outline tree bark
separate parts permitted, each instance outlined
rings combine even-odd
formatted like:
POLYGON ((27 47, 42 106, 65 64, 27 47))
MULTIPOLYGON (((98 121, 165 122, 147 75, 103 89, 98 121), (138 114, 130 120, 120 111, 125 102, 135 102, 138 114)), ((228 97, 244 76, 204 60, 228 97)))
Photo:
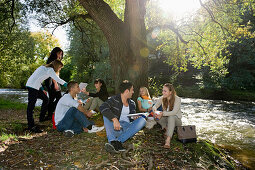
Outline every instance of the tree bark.
POLYGON ((141 86, 148 86, 148 51, 146 37, 146 32, 144 20, 145 10, 145 6, 146 0, 126 0, 125 14, 125 18, 124 22, 117 17, 115 13, 111 10, 110 6, 102 0, 79 0, 82 6, 86 9, 88 13, 91 17, 98 25, 104 34, 107 40, 109 46, 110 56, 110 61, 112 68, 112 76, 115 82, 115 91, 118 92, 119 85, 122 81, 126 79, 134 83, 135 93, 134 97, 138 96, 137 95, 137 90, 141 86))

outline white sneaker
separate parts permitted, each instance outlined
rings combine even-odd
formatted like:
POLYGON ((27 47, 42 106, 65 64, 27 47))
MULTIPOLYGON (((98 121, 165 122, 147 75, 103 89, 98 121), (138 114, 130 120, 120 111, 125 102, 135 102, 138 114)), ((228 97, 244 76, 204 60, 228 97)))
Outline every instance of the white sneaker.
POLYGON ((66 130, 62 133, 64 133, 64 136, 69 137, 73 137, 74 135, 74 131, 72 130, 66 130))
POLYGON ((89 111, 93 114, 98 113, 96 111, 92 110, 89 111))
POLYGON ((98 127, 94 125, 92 125, 92 129, 87 131, 89 132, 87 133, 95 133, 100 131, 104 129, 104 126, 100 127, 98 127))

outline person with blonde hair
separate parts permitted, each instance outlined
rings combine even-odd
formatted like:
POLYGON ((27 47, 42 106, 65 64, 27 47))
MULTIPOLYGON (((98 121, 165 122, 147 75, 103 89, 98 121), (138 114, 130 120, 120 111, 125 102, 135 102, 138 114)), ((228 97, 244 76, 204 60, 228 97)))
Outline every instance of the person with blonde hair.
POLYGON ((148 89, 145 87, 141 87, 139 92, 139 96, 137 100, 138 102, 138 107, 139 111, 144 112, 150 112, 148 111, 152 110, 152 103, 153 105, 148 89))
POLYGON ((153 107, 154 114, 158 108, 162 105, 163 107, 163 111, 158 114, 155 114, 155 118, 158 119, 158 123, 161 125, 162 129, 166 129, 166 138, 164 148, 170 148, 170 144, 173 133, 176 126, 181 126, 182 124, 181 117, 182 119, 181 104, 181 98, 176 95, 176 92, 172 84, 168 83, 164 84, 162 92, 163 96, 159 98, 157 102, 153 107))
POLYGON ((28 129, 32 132, 39 133, 43 132, 36 126, 35 127, 33 116, 33 112, 37 98, 38 98, 42 99, 43 103, 42 103, 40 115, 39 120, 44 120, 45 118, 46 113, 48 109, 48 104, 49 100, 47 96, 45 91, 43 90, 42 83, 45 80, 50 77, 52 78, 62 85, 66 86, 67 84, 64 80, 60 79, 58 75, 56 73, 60 71, 63 66, 62 62, 58 60, 54 60, 54 61, 48 64, 44 65, 41 66, 34 71, 34 72, 29 78, 26 84, 26 86, 28 90, 28 102, 27 111, 28 129))
MULTIPOLYGON (((137 99, 138 107, 139 111, 144 112, 150 112, 152 111, 152 107, 153 103, 148 90, 146 87, 140 87, 139 93, 139 97, 137 99)), ((156 122, 152 116, 154 115, 149 115, 146 122, 146 126, 145 127, 149 129, 153 128, 153 127, 156 123, 156 122)))

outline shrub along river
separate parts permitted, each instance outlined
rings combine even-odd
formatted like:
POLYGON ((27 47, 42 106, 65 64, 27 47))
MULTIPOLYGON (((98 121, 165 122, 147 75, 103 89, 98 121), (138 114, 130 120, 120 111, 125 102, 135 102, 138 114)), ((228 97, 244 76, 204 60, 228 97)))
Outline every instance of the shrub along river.
MULTIPOLYGON (((196 125, 198 138, 208 140, 227 150, 232 157, 239 161, 246 166, 250 168, 255 167, 255 102, 239 102, 216 100, 195 99, 191 98, 182 98, 182 104, 181 108, 183 113, 183 125, 196 125)), ((6 98, 24 103, 27 103, 27 90, 5 89, 0 89, 0 96, 6 98)), ((41 103, 41 100, 38 100, 36 104, 38 107, 41 103)))

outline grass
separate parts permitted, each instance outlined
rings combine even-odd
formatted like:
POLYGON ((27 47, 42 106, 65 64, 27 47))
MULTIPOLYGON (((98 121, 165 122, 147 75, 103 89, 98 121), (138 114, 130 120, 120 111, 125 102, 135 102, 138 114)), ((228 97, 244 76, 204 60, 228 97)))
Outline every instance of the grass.
POLYGON ((8 134, 2 133, 0 137, 0 141, 4 142, 5 141, 10 139, 15 140, 17 140, 17 136, 14 134, 8 134))
POLYGON ((18 110, 26 109, 27 105, 27 104, 16 102, 8 100, 1 98, 0 99, 0 110, 6 109, 5 110, 9 109, 13 109, 18 110))

